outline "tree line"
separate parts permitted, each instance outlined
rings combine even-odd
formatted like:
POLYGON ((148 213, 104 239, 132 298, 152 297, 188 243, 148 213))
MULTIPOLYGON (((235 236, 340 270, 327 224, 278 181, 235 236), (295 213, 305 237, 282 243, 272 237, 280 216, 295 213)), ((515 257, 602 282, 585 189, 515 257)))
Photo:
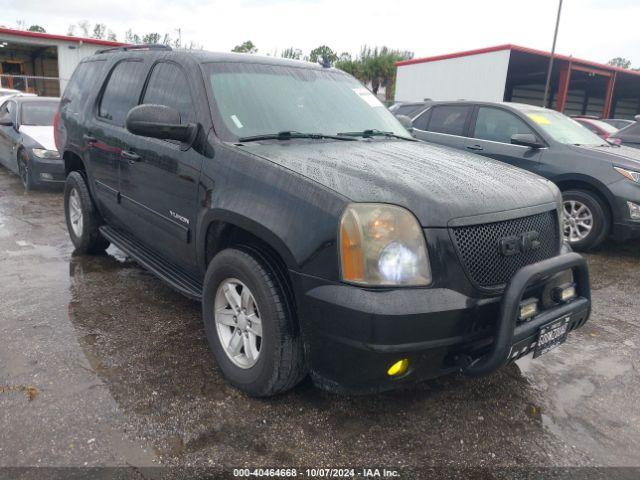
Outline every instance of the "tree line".
MULTIPOLYGON (((285 48, 281 53, 274 52, 274 56, 331 65, 352 75, 364 83, 370 85, 372 91, 376 95, 381 87, 385 87, 385 99, 390 101, 394 98, 396 74, 396 62, 413 58, 414 52, 391 49, 385 46, 377 47, 363 46, 358 54, 354 57, 348 52, 338 53, 326 45, 320 45, 305 55, 302 50, 294 47, 285 48)), ((257 53, 258 49, 252 41, 248 40, 234 47, 231 51, 242 53, 257 53)))

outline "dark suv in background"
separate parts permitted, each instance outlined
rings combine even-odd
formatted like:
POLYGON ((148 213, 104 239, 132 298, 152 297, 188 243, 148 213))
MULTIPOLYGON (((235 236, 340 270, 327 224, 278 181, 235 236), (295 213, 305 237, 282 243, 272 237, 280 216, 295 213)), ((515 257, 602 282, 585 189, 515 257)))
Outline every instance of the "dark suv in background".
POLYGON ((411 117, 414 135, 420 139, 489 157, 531 171, 553 181, 562 191, 564 202, 564 236, 575 249, 589 249, 601 243, 608 234, 619 240, 640 236, 640 151, 625 147, 613 146, 570 118, 558 112, 526 104, 459 101, 455 102, 428 102, 411 117))
POLYGON ((68 231, 78 253, 101 252, 111 242, 185 295, 201 301, 206 334, 221 371, 232 384, 252 395, 267 396, 292 388, 308 371, 317 385, 336 391, 373 392, 455 371, 484 375, 525 354, 541 355, 564 341, 570 331, 585 324, 590 312, 589 283, 585 259, 567 249, 560 232, 561 196, 554 184, 529 172, 471 154, 416 141, 368 90, 345 72, 304 62, 251 55, 177 51, 148 46, 141 48, 128 47, 99 53, 81 62, 62 97, 56 133, 67 174, 64 202, 68 231))

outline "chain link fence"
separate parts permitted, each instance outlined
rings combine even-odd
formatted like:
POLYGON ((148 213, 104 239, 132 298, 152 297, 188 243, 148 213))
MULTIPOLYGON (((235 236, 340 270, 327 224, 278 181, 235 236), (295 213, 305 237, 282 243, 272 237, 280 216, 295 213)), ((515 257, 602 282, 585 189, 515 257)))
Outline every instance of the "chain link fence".
POLYGON ((40 96, 59 97, 61 93, 60 77, 33 76, 25 75, 0 74, 0 88, 9 88, 21 91, 27 93, 32 93, 40 96))

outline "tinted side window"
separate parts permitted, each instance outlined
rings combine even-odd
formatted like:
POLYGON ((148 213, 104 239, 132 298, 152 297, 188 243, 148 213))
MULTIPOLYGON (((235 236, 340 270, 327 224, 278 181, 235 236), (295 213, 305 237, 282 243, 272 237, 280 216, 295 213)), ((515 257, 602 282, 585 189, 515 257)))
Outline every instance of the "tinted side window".
POLYGON ((432 112, 428 130, 433 132, 450 134, 453 135, 463 135, 464 133, 466 123, 471 111, 471 106, 453 105, 451 106, 437 106, 432 108, 432 112))
POLYGON ((487 107, 480 107, 477 116, 473 136, 475 138, 510 144, 512 135, 517 134, 535 134, 529 126, 522 120, 513 114, 509 112, 499 109, 487 107))
POLYGON ((413 127, 420 130, 426 131, 431 115, 431 109, 425 112, 413 121, 413 127))
POLYGON ((61 101, 61 105, 68 105, 66 109, 70 112, 78 113, 86 99, 98 80, 98 76, 102 69, 105 63, 104 61, 87 61, 79 64, 75 70, 63 94, 61 101))
POLYGON ((137 61, 122 61, 115 66, 110 75, 99 105, 98 116, 119 126, 123 126, 128 111, 137 104, 143 79, 144 63, 137 61))
POLYGON ((173 108, 180 112, 181 123, 184 124, 195 121, 195 111, 186 76, 180 67, 172 63, 159 63, 153 68, 143 99, 142 104, 148 104, 165 105, 173 108))

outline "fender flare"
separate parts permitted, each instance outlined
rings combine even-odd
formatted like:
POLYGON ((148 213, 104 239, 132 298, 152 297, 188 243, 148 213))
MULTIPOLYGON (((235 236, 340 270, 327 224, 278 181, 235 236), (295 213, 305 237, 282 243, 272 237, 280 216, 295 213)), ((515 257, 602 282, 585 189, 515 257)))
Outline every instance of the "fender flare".
POLYGON ((278 254, 289 269, 298 269, 299 265, 294 255, 282 239, 271 230, 263 225, 239 213, 224 209, 213 208, 204 212, 199 219, 198 224, 198 232, 196 238, 196 246, 198 263, 206 269, 206 246, 207 233, 211 224, 215 222, 222 222, 242 229, 262 240, 266 243, 278 254))

